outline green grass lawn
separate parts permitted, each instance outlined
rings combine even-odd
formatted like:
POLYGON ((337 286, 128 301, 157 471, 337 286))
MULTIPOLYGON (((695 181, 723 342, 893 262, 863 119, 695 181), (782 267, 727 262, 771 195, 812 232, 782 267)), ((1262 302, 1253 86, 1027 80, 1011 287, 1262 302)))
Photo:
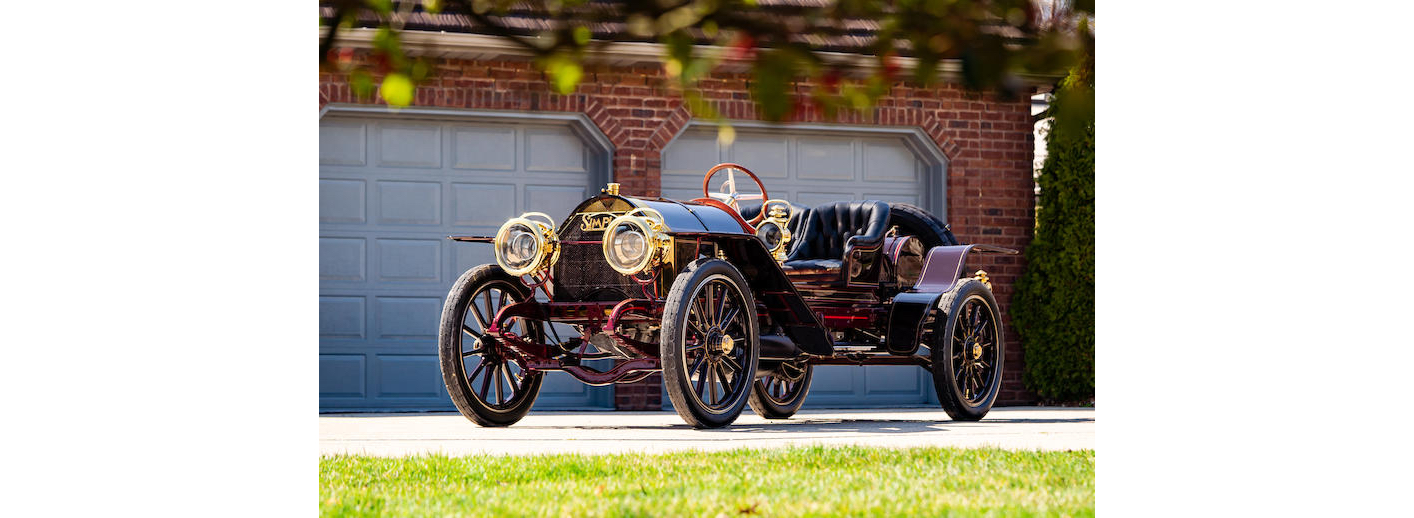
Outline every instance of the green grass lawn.
POLYGON ((767 450, 737 450, 713 453, 630 454, 597 456, 571 455, 377 458, 356 456, 329 456, 320 459, 320 509, 322 515, 453 516, 810 516, 851 515, 876 516, 1089 516, 1094 514, 1094 450, 1062 452, 1022 452, 993 449, 920 448, 903 450, 855 447, 834 448, 810 447, 767 450))

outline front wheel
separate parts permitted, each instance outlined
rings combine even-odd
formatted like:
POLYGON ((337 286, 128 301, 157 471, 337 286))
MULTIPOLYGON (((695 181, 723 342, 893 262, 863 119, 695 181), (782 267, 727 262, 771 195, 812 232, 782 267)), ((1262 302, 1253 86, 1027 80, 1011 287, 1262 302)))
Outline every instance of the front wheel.
POLYGON ((936 392, 946 413, 954 420, 978 421, 988 412, 995 401, 1001 385, 1004 355, 1001 324, 995 299, 984 283, 970 278, 940 301, 940 305, 947 313, 945 321, 939 318, 944 327, 933 334, 939 339, 931 348, 932 372, 936 392))
MULTIPOLYGON (((465 417, 482 426, 495 427, 508 426, 520 420, 531 408, 541 387, 544 373, 528 370, 521 359, 485 331, 499 311, 510 304, 530 300, 533 294, 519 279, 506 273, 497 265, 482 265, 466 272, 457 280, 446 299, 439 332, 439 357, 445 384, 454 405, 465 417)), ((508 322, 507 329, 519 336, 543 342, 539 327, 519 317, 508 322)))
POLYGON ((715 428, 729 425, 739 416, 745 404, 756 373, 759 351, 756 310, 753 296, 740 272, 727 261, 703 257, 689 264, 676 276, 665 305, 661 341, 664 384, 676 412, 688 423, 697 428, 715 428))

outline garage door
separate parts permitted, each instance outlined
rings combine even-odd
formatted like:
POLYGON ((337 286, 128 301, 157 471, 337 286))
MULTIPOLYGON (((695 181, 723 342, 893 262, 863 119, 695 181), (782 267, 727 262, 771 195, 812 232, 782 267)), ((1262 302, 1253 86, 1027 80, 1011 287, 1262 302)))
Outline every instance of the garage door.
MULTIPOLYGON (((526 211, 543 211, 558 218, 584 199, 602 179, 601 151, 565 122, 475 122, 457 118, 339 114, 332 111, 320 120, 320 316, 320 410, 453 409, 439 370, 436 337, 442 305, 448 289, 463 270, 495 260, 490 245, 451 242, 444 237, 453 234, 493 234, 505 220, 526 211)), ((587 387, 558 372, 547 377, 535 409, 612 407, 612 388, 587 387)))
MULTIPOLYGON (((941 214, 946 214, 942 187, 944 164, 940 155, 919 142, 911 130, 894 131, 874 129, 815 126, 807 128, 737 128, 737 137, 730 145, 719 145, 715 126, 701 125, 691 127, 666 147, 662 164, 664 197, 687 199, 701 196, 701 177, 710 166, 723 162, 736 162, 750 169, 761 178, 771 196, 810 206, 831 201, 865 199, 912 203, 941 214)), ((936 400, 929 373, 919 368, 896 366, 818 366, 805 407, 860 407, 934 404, 936 400)))

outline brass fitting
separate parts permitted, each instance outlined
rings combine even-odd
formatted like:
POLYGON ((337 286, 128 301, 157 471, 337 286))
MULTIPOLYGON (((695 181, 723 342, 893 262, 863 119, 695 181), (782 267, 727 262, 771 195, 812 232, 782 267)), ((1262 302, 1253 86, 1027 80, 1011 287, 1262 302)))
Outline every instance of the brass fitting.
POLYGON ((792 236, 787 227, 791 210, 789 203, 783 200, 768 200, 763 203, 763 210, 768 215, 757 227, 757 234, 761 235, 762 229, 768 225, 774 225, 779 229, 781 236, 780 242, 770 251, 774 259, 780 264, 786 260, 786 251, 793 236, 792 236))
POLYGON ((989 279, 987 273, 985 270, 978 269, 972 277, 972 278, 977 280, 985 284, 989 288, 987 289, 992 289, 992 284, 989 279))

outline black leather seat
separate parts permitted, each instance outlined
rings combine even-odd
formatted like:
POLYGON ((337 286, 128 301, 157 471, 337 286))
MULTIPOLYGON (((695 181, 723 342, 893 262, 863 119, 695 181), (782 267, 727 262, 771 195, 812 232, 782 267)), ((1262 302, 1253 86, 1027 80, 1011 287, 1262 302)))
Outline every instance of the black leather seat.
MULTIPOLYGON (((783 268, 795 272, 839 273, 843 266, 845 249, 849 247, 876 248, 881 245, 889 221, 890 209, 888 203, 872 200, 832 202, 809 208, 791 202, 792 212, 788 226, 793 236, 783 268)), ((738 208, 743 218, 749 220, 757 216, 761 209, 761 203, 756 201, 742 202, 738 208)))
POLYGON ((877 250, 882 244, 889 219, 890 207, 886 202, 871 200, 826 203, 800 213, 800 221, 792 220, 793 245, 783 266, 786 270, 807 271, 839 271, 843 266, 846 250, 853 248, 877 250))

